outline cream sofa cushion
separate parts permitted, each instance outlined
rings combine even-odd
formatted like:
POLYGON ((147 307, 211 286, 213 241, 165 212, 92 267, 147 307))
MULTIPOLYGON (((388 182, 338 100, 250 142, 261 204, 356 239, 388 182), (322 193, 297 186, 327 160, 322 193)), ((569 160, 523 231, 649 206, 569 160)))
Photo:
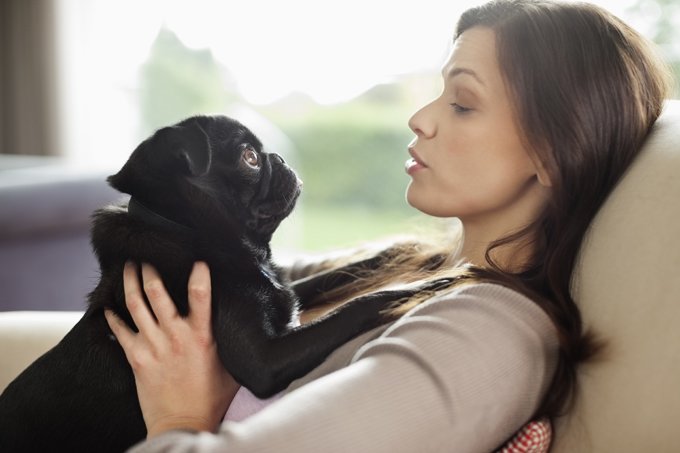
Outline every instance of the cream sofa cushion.
POLYGON ((597 215, 581 251, 580 263, 576 271, 574 295, 580 306, 586 325, 602 336, 609 344, 607 355, 600 361, 583 367, 580 372, 580 393, 573 411, 558 423, 558 438, 553 452, 680 452, 680 101, 669 101, 638 158, 597 215))
POLYGON ((24 369, 38 357, 58 343, 64 336, 77 322, 82 316, 83 312, 31 311, 0 312, 0 392, 24 369))

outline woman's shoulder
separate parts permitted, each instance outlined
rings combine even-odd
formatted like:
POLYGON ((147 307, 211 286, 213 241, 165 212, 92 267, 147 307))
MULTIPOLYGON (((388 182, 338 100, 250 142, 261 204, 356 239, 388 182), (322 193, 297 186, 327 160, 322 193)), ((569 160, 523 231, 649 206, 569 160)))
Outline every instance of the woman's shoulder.
POLYGON ((500 283, 483 281, 485 282, 467 282, 447 288, 430 299, 430 303, 441 300, 450 300, 463 297, 472 297, 478 299, 486 300, 493 303, 500 303, 517 304, 521 306, 527 305, 535 307, 542 311, 534 301, 526 295, 521 292, 500 283))
POLYGON ((533 300, 521 292, 499 283, 485 282, 475 282, 462 284, 442 291, 407 312, 403 317, 408 318, 424 316, 438 316, 448 319, 454 320, 459 318, 461 312, 474 313, 483 318, 493 318, 501 322, 510 320, 525 325, 527 329, 535 331, 551 342, 556 339, 556 330, 551 320, 545 311, 533 300))

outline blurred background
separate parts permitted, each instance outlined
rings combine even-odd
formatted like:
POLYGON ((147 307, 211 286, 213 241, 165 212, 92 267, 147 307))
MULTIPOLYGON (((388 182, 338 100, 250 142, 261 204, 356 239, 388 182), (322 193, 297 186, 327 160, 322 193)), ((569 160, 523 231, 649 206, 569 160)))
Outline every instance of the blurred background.
MULTIPOLYGON (((223 113, 236 117, 260 135, 268 148, 285 156, 306 183, 299 206, 274 237, 274 250, 282 254, 292 251, 314 252, 348 246, 392 234, 439 227, 418 214, 404 202, 406 146, 413 136, 406 123, 411 114, 438 94, 441 87, 439 72, 451 46, 452 34, 460 12, 483 1, 464 0, 403 2, 368 0, 318 1, 314 0, 0 0, 0 252, 6 255, 0 266, 0 286, 21 277, 15 260, 41 260, 47 269, 68 266, 62 261, 28 259, 23 249, 29 240, 37 251, 45 250, 46 228, 36 228, 36 223, 66 223, 65 231, 75 232, 75 216, 87 217, 92 208, 116 195, 101 188, 104 176, 116 172, 139 142, 160 127, 197 113, 223 113), (53 202, 38 193, 42 211, 56 211, 53 217, 30 214, 21 224, 15 221, 32 202, 17 200, 17 187, 25 191, 39 181, 90 179, 89 185, 73 186, 76 194, 87 199, 67 208, 62 196, 53 202)), ((676 0, 595 0, 656 42, 666 60, 680 73, 680 2, 676 0)), ((88 277, 96 280, 96 268, 88 277)))

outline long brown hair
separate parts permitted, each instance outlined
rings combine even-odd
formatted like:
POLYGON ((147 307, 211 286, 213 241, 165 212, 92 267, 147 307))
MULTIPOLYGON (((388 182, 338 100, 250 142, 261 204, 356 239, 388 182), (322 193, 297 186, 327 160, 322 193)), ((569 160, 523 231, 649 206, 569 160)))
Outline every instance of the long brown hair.
MULTIPOLYGON (((455 39, 472 27, 487 27, 495 32, 498 61, 527 147, 542 162, 550 177, 551 197, 543 212, 522 230, 493 242, 486 252, 487 268, 458 267, 448 272, 458 276, 456 282, 493 281, 516 289, 532 298, 551 318, 557 330, 560 343, 559 361, 552 385, 536 416, 555 416, 562 412, 576 388, 576 366, 593 355, 599 346, 593 336, 585 332, 579 310, 570 293, 572 274, 584 235, 594 216, 638 153, 644 140, 661 111, 670 86, 669 73, 646 40, 624 23, 603 9, 589 4, 534 0, 494 0, 465 12, 458 22, 455 39), (504 269, 492 258, 492 250, 511 243, 532 245, 533 253, 527 265, 519 271, 504 269)), ((383 267, 377 272, 367 271, 364 279, 332 296, 338 298, 398 279, 413 280, 450 268, 456 258, 439 245, 428 246, 419 242, 395 246, 386 256, 383 267)), ((406 308, 402 307, 392 314, 402 314, 406 308)))
POLYGON ((458 23, 456 38, 473 26, 493 28, 496 37, 497 57, 509 92, 513 100, 520 128, 524 133, 528 148, 537 155, 549 174, 552 187, 550 201, 542 214, 522 231, 493 243, 487 253, 487 260, 497 270, 488 253, 502 244, 525 237, 529 232, 536 231, 534 255, 528 268, 514 275, 521 284, 541 296, 535 299, 553 320, 560 338, 560 359, 554 382, 541 410, 550 416, 558 413, 574 390, 576 382, 576 364, 592 356, 596 348, 592 336, 585 333, 578 308, 570 293, 572 274, 582 240, 594 216, 638 153, 652 126, 660 114, 669 89, 669 72, 646 40, 626 24, 606 11, 591 4, 524 0, 493 1, 465 12, 458 23))

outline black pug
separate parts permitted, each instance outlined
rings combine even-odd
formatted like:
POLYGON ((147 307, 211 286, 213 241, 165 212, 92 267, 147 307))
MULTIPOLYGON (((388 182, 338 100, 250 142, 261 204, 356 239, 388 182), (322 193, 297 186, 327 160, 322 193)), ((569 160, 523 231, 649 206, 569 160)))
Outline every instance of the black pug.
MULTIPOLYGON (((59 344, 38 359, 10 384, 0 397, 0 452, 68 451, 73 452, 120 452, 146 437, 146 431, 136 394, 133 374, 102 313, 108 307, 133 327, 124 299, 122 269, 127 260, 155 265, 182 316, 188 313, 187 288, 188 277, 195 260, 207 261, 212 273, 212 322, 220 359, 236 380, 260 397, 267 397, 285 388, 289 383, 317 366, 331 351, 354 336, 385 321, 380 311, 417 291, 384 291, 357 298, 320 320, 300 327, 291 327, 298 308, 307 308, 319 293, 348 280, 354 271, 349 268, 327 271, 300 281, 292 287, 281 280, 279 269, 272 263, 269 242, 279 223, 291 212, 300 193, 300 181, 279 155, 264 152, 260 142, 243 124, 223 116, 197 116, 159 130, 137 147, 119 173, 107 179, 116 190, 132 195, 128 205, 112 206, 95 212, 92 233, 92 243, 101 267, 101 279, 89 298, 85 314, 59 344)), ((363 267, 379 265, 380 256, 356 264, 363 267)))

